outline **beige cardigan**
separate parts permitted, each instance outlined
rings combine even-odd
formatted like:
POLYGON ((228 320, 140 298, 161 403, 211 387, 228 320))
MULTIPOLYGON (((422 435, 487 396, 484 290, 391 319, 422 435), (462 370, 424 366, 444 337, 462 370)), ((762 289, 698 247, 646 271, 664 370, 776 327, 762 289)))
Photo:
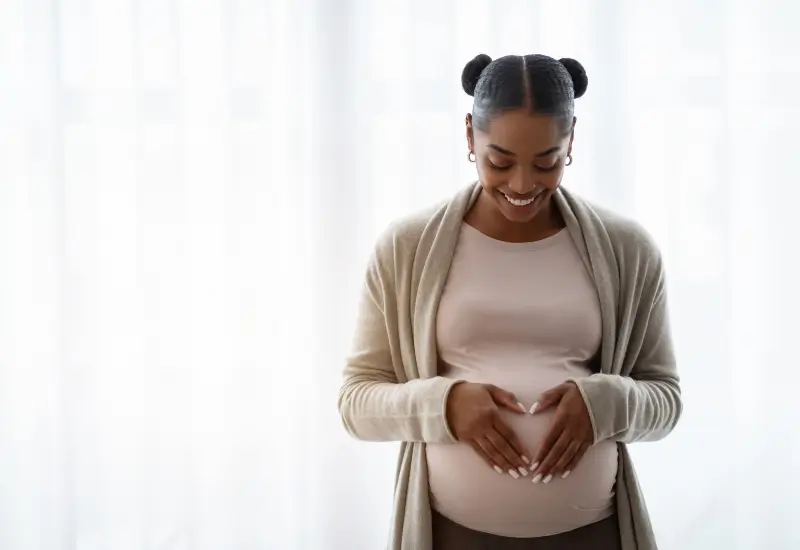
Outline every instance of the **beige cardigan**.
MULTIPOLYGON (((436 314, 463 218, 480 193, 480 186, 474 183, 443 205, 396 222, 380 238, 369 263, 353 347, 346 365, 338 402, 344 426, 353 437, 369 441, 402 441, 396 479, 390 550, 431 550, 431 521, 425 442, 455 442, 445 418, 445 402, 455 381, 437 376, 436 314)), ((644 500, 625 444, 636 441, 657 440, 667 435, 677 423, 683 408, 668 324, 662 259, 653 241, 639 225, 591 204, 562 189, 554 197, 598 291, 603 331, 598 373, 576 381, 589 410, 596 441, 611 439, 618 442, 619 454, 616 500, 623 550, 651 550, 657 548, 644 500)))

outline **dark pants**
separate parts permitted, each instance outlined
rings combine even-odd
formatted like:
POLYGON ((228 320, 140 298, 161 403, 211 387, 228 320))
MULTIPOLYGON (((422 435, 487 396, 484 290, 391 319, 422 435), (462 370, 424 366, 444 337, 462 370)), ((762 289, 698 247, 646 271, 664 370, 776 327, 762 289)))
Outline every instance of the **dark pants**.
POLYGON ((616 516, 570 531, 555 535, 533 538, 510 538, 471 530, 456 523, 433 510, 433 550, 619 550, 621 547, 618 523, 616 516))

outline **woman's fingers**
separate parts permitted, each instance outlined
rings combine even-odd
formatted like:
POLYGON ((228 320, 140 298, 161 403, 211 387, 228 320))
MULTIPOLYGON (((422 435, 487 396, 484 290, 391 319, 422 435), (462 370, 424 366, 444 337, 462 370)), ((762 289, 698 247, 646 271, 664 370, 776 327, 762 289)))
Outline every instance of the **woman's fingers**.
POLYGON ((581 442, 574 440, 572 440, 552 469, 550 473, 554 476, 559 476, 564 477, 565 472, 571 471, 569 467, 577 453, 578 453, 581 447, 581 442))
POLYGON ((500 416, 496 416, 494 420, 494 428, 498 433, 511 447, 515 457, 519 457, 520 461, 516 466, 523 468, 529 468, 531 463, 529 457, 532 455, 514 431, 500 416))
POLYGON ((487 385, 486 387, 489 393, 496 405, 501 406, 517 414, 527 414, 527 409, 517 399, 515 395, 511 392, 504 390, 493 385, 487 385))
POLYGON ((582 443, 575 454, 565 468, 562 478, 566 478, 571 472, 579 463, 591 445, 588 443, 582 443))
POLYGON ((524 476, 528 474, 525 463, 520 455, 504 437, 498 431, 492 431, 486 434, 486 438, 491 444, 506 461, 509 465, 508 474, 517 479, 520 475, 524 476))
POLYGON ((587 443, 581 443, 570 439, 563 433, 556 442, 540 466, 535 471, 530 470, 530 465, 524 465, 524 459, 514 447, 522 443, 510 443, 506 437, 516 439, 509 427, 504 427, 511 432, 511 436, 505 436, 499 431, 490 432, 478 439, 467 442, 486 464, 500 474, 507 473, 516 479, 527 475, 533 471, 534 475, 533 482, 537 483, 541 482, 548 483, 555 477, 567 478, 580 461, 591 445, 587 443), (518 466, 519 462, 523 462, 523 466, 518 466))
MULTIPOLYGON (((542 465, 554 446, 557 442, 564 431, 565 423, 563 417, 556 416, 550 428, 541 443, 534 459, 534 463, 542 465)), ((539 469, 541 472, 541 467, 539 469)))
POLYGON ((502 416, 497 414, 495 409, 484 421, 473 437, 465 439, 484 462, 499 473, 507 473, 516 479, 527 475, 532 472, 534 483, 548 483, 556 476, 566 478, 584 455, 590 444, 571 437, 569 430, 565 429, 564 420, 557 418, 546 435, 537 455, 538 461, 532 463, 528 457, 532 455, 512 428, 506 423, 502 416))
POLYGON ((569 446, 572 440, 570 436, 565 432, 561 432, 561 434, 553 445, 548 453, 542 460, 534 475, 533 482, 537 483, 541 481, 546 484, 552 480, 553 474, 553 469, 569 446))
POLYGON ((492 459, 490 455, 485 452, 476 440, 470 440, 468 443, 473 449, 480 458, 491 468, 492 468, 500 474, 504 474, 504 470, 492 459))
POLYGON ((477 440, 473 440, 473 442, 480 450, 480 454, 486 457, 487 460, 493 468, 499 473, 509 473, 514 472, 517 476, 516 469, 498 450, 487 438, 481 438, 477 440))

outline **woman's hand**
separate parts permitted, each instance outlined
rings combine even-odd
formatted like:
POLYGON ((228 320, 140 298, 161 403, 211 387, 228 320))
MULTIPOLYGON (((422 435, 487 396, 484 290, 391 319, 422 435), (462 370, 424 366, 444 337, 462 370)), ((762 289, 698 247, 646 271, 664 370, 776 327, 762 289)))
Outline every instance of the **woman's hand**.
POLYGON ((492 467, 499 473, 507 472, 514 478, 527 475, 530 455, 517 436, 499 414, 499 405, 519 414, 526 414, 525 409, 511 393, 488 384, 461 382, 452 388, 447 401, 446 416, 452 431, 458 440, 466 442, 492 467))
POLYGON ((566 382, 544 393, 531 410, 532 415, 556 406, 556 413, 551 427, 544 439, 534 461, 534 483, 541 481, 548 483, 556 475, 566 478, 592 444, 594 436, 589 413, 582 396, 576 384, 572 382, 566 382))

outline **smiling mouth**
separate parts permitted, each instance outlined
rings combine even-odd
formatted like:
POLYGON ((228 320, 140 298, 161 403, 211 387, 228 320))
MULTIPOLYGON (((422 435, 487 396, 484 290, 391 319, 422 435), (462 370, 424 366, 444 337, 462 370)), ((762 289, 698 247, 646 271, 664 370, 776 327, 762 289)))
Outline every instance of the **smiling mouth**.
POLYGON ((507 201, 511 204, 518 207, 522 207, 527 206, 534 202, 534 200, 541 194, 541 190, 529 198, 523 199, 519 199, 513 198, 504 193, 501 192, 507 201))

